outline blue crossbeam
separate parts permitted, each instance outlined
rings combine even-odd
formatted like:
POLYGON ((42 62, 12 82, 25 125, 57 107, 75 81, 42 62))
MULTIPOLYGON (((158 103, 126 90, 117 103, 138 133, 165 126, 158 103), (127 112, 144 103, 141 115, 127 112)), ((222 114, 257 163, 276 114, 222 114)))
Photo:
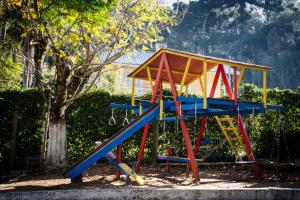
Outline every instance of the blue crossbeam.
MULTIPOLYGON (((201 103, 195 103, 197 104, 193 103, 188 103, 190 104, 181 104, 181 109, 184 111, 193 110, 197 109, 195 110, 203 109, 203 104, 201 103)), ((175 105, 172 105, 168 110, 168 111, 175 112, 176 110, 176 109, 175 105)))
POLYGON ((156 104, 149 102, 143 101, 141 102, 140 102, 143 108, 148 108, 153 106, 154 105, 156 104))
MULTIPOLYGON (((250 108, 252 109, 241 109, 238 111, 234 110, 230 110, 214 109, 206 109, 198 110, 196 113, 197 116, 206 116, 204 115, 211 116, 230 115, 234 115, 238 113, 241 114, 252 114, 254 111, 254 114, 263 113, 266 111, 263 109, 254 109, 250 108)), ((184 112, 185 115, 190 116, 194 116, 195 114, 195 112, 191 111, 187 111, 189 112, 184 112)))
MULTIPOLYGON (((211 108, 216 108, 228 110, 228 109, 235 108, 234 103, 234 101, 230 99, 221 99, 213 98, 209 98, 207 99, 208 107, 211 108)), ((191 106, 186 106, 187 109, 185 110, 189 110, 194 106, 195 108, 195 103, 199 104, 199 105, 203 105, 203 98, 181 96, 177 97, 177 100, 191 104, 185 104, 191 106)), ((262 103, 256 102, 238 101, 238 107, 241 109, 263 109, 264 107, 262 103)), ((284 107, 280 105, 274 105, 268 104, 267 107, 267 109, 278 110, 282 110, 284 107)), ((183 110, 186 107, 182 106, 183 110)), ((197 107, 198 108, 200 106, 197 106, 197 107)))
POLYGON ((111 103, 110 106, 111 108, 115 108, 130 109, 137 109, 140 107, 138 106, 134 106, 125 104, 121 104, 111 103))
POLYGON ((157 156, 157 159, 160 160, 166 161, 177 162, 189 163, 191 161, 187 158, 173 157, 161 156, 157 156))
POLYGON ((180 101, 190 103, 195 103, 195 102, 199 103, 203 103, 203 98, 191 97, 182 96, 178 96, 177 99, 177 101, 180 101))
POLYGON ((272 105, 268 104, 267 107, 267 109, 276 110, 282 110, 285 108, 283 106, 279 105, 272 105))
POLYGON ((174 121, 181 121, 182 120, 186 121, 189 119, 186 117, 182 118, 174 117, 165 117, 160 120, 159 118, 157 118, 153 120, 152 121, 152 122, 163 121, 171 121, 169 122, 174 121))

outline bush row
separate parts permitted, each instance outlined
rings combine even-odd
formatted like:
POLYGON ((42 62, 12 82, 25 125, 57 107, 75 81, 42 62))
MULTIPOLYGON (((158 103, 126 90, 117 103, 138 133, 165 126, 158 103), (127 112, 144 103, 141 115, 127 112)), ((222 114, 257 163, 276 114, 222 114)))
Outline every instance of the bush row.
MULTIPOLYGON (((268 92, 269 103, 282 105, 286 108, 280 113, 276 111, 268 111, 264 114, 256 115, 252 121, 250 115, 243 116, 250 140, 252 142, 255 154, 259 158, 269 158, 273 155, 280 155, 272 157, 276 159, 285 160, 300 157, 300 110, 300 91, 270 89, 268 92), (279 137, 279 141, 274 139, 279 137)), ((113 102, 120 103, 130 103, 130 96, 120 96, 112 95, 103 91, 92 91, 75 102, 68 108, 66 116, 67 124, 68 148, 68 160, 75 161, 80 159, 89 153, 94 147, 96 140, 104 141, 120 129, 126 114, 126 110, 114 110, 114 117, 118 123, 114 126, 109 126, 108 121, 112 114, 109 104, 113 102)), ((24 166, 26 155, 34 153, 39 153, 40 149, 41 128, 42 124, 41 120, 44 107, 43 100, 36 89, 31 89, 27 90, 6 90, 0 92, 0 129, 1 135, 0 140, 1 165, 7 166, 11 144, 12 120, 13 113, 16 112, 18 117, 16 159, 20 167, 24 166)), ((177 147, 172 151, 172 155, 181 156, 185 156, 185 150, 184 141, 178 123, 174 122, 160 123, 158 139, 159 143, 158 149, 160 154, 165 154, 166 144, 177 147)), ((131 139, 127 141, 123 144, 123 158, 127 160, 135 160, 137 156, 142 130, 138 133, 133 135, 131 139)), ((246 84, 241 87, 241 92, 240 99, 248 101, 261 101, 262 97, 261 90, 250 84, 246 84)), ((213 118, 210 118, 203 137, 215 144, 218 143, 223 137, 219 128, 213 118)), ((214 155, 209 159, 214 161, 234 159, 228 146, 223 144, 214 155)), ((187 123, 193 144, 194 143, 200 124, 201 118, 191 119, 187 123)), ((153 135, 150 134, 145 153, 144 159, 149 161, 151 159, 153 142, 153 135)), ((128 113, 130 119, 134 118, 129 111, 128 113)))

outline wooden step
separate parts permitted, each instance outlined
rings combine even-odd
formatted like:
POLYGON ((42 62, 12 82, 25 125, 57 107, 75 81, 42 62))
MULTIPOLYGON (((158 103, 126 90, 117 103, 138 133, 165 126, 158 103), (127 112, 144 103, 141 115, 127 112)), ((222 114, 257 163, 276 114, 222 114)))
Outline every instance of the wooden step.
POLYGON ((238 129, 229 127, 228 128, 224 128, 225 131, 236 131, 238 129))
POLYGON ((228 119, 226 118, 219 118, 220 121, 228 121, 228 119))
POLYGON ((200 144, 200 149, 209 149, 213 146, 211 145, 203 145, 201 146, 200 144))
POLYGON ((231 137, 229 138, 233 141, 237 141, 239 139, 243 139, 241 137, 239 138, 235 137, 231 137))

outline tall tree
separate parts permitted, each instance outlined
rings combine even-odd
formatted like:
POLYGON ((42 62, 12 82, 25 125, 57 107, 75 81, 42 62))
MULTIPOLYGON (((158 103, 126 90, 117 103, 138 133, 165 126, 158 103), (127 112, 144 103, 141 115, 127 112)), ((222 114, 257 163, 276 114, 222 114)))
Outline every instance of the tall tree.
MULTIPOLYGON (((175 23, 175 18, 169 9, 161 6, 157 0, 120 0, 116 1, 96 0, 90 1, 80 0, 68 1, 70 0, 56 1, 48 0, 36 1, 27 1, 26 6, 21 7, 23 15, 22 18, 27 22, 23 24, 25 31, 24 38, 30 35, 30 45, 34 46, 34 59, 33 64, 36 75, 39 82, 38 86, 45 100, 49 107, 49 135, 46 161, 48 166, 57 168, 66 166, 66 155, 67 151, 66 140, 66 124, 65 117, 66 109, 77 99, 86 93, 93 85, 106 65, 111 63, 124 54, 134 50, 139 47, 146 46, 162 38, 160 35, 162 30, 175 23), (53 66, 55 71, 54 75, 46 77, 42 70, 45 64, 45 58, 48 62, 46 63, 53 66)), ((15 3, 11 6, 22 6, 22 2, 18 4, 15 3)))
MULTIPOLYGON (((168 45, 174 48, 191 51, 198 53, 256 63, 273 67, 269 74, 268 78, 269 86, 274 87, 278 86, 285 88, 297 88, 300 82, 296 81, 299 74, 297 69, 299 65, 297 60, 299 45, 298 40, 299 36, 299 3, 296 1, 286 1, 234 0, 223 1, 225 0, 207 0, 209 1, 191 1, 189 5, 189 10, 182 23, 172 29, 172 33, 167 38, 168 45), (293 79, 289 79, 292 73, 293 79)), ((261 83, 261 75, 254 73, 246 73, 246 81, 257 84, 261 83)))

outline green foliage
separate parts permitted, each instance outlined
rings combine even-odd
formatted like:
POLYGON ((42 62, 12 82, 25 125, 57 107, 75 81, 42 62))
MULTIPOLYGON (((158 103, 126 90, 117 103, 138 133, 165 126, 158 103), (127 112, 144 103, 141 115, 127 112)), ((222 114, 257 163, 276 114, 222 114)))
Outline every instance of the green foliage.
POLYGON ((21 65, 13 62, 12 58, 11 57, 5 58, 2 57, 0 61, 0 89, 17 88, 19 88, 21 83, 20 73, 21 69, 21 65))
POLYGON ((67 111, 66 120, 67 120, 68 152, 68 156, 70 160, 77 160, 85 155, 91 151, 95 146, 95 141, 100 141, 104 142, 106 140, 116 132, 122 128, 122 123, 125 115, 125 111, 119 110, 114 111, 114 117, 118 123, 114 126, 109 126, 108 122, 111 116, 111 110, 109 105, 111 102, 124 103, 129 103, 130 101, 129 96, 111 96, 109 93, 100 91, 95 91, 89 93, 76 101, 71 105, 67 111))
POLYGON ((0 91, 0 129, 1 135, 0 139, 1 153, 3 157, 3 161, 0 168, 7 169, 10 149, 10 145, 12 128, 12 118, 13 112, 17 112, 18 120, 17 126, 16 149, 16 158, 17 165, 23 163, 27 154, 40 152, 39 146, 40 142, 41 126, 41 117, 43 109, 43 101, 41 97, 36 89, 31 89, 29 90, 8 90, 0 91))
MULTIPOLYGON (((172 48, 229 59, 233 59, 243 61, 269 66, 273 68, 269 73, 269 87, 289 88, 296 89, 300 83, 300 79, 298 58, 300 55, 299 48, 300 50, 299 29, 300 15, 299 2, 295 1, 272 1, 250 0, 230 0, 226 1, 220 0, 198 0, 189 2, 189 9, 185 17, 181 23, 173 28, 171 32, 166 38, 168 45, 172 48)), ((261 73, 245 73, 246 81, 257 85, 261 85, 261 73)))
MULTIPOLYGON (((290 153, 290 159, 296 158, 300 156, 299 144, 300 134, 300 92, 298 91, 296 92, 288 89, 286 90, 280 90, 277 88, 273 89, 269 89, 267 92, 268 96, 268 103, 280 105, 284 105, 284 109, 281 113, 276 111, 269 110, 264 114, 260 114, 254 118, 254 126, 253 130, 247 132, 252 132, 254 151, 258 157, 268 158, 271 154, 276 155, 279 153, 281 160, 287 159, 288 153, 290 153), (279 152, 277 150, 277 145, 273 144, 277 133, 280 133, 280 141, 279 152)), ((244 100, 261 101, 262 97, 262 91, 253 85, 251 84, 244 84, 241 88, 241 99, 244 100)), ((278 159, 275 156, 274 159, 278 159)))
MULTIPOLYGON (((109 106, 110 102, 130 104, 130 97, 125 95, 110 95, 109 93, 97 90, 89 93, 74 102, 68 109, 66 114, 67 126, 68 148, 68 155, 69 161, 75 161, 80 159, 87 155, 95 146, 95 141, 105 141, 116 132, 122 128, 122 124, 125 116, 125 110, 117 109, 114 112, 114 117, 118 123, 114 126, 109 126, 108 122, 111 116, 111 110, 109 106)), ((8 162, 10 147, 10 136, 12 129, 12 112, 18 112, 17 149, 18 162, 24 160, 26 155, 32 153, 40 152, 41 118, 44 106, 42 98, 35 88, 30 90, 6 90, 0 92, 0 131, 2 135, 0 139, 1 152, 4 158, 2 166, 8 162)), ((268 91, 268 98, 270 103, 277 104, 282 104, 285 108, 282 114, 283 120, 278 122, 279 114, 275 111, 267 111, 266 113, 255 116, 254 122, 249 121, 249 116, 243 116, 249 137, 253 145, 255 154, 257 158, 269 158, 273 148, 272 144, 278 129, 279 124, 282 128, 281 136, 285 135, 290 153, 295 159, 300 157, 299 145, 300 133, 300 93, 289 90, 272 89, 268 91)), ((175 122, 159 123, 159 154, 164 155, 168 144, 177 148, 172 151, 173 155, 185 157, 186 152, 182 135, 179 125, 175 122)), ((136 159, 142 133, 142 129, 123 144, 122 157, 126 160, 134 160, 136 159)), ((204 137, 215 144, 224 138, 214 119, 210 117, 204 137)), ((245 84, 241 86, 241 100, 251 101, 261 100, 261 90, 250 84, 245 84)), ((222 145, 220 149, 209 159, 214 161, 235 160, 228 145, 222 145)), ((201 119, 197 117, 197 120, 192 119, 187 122, 187 126, 191 137, 192 145, 196 139, 201 119)), ((150 161, 151 155, 153 134, 150 134, 149 139, 146 146, 144 159, 150 161)), ((287 155, 285 146, 281 143, 280 151, 281 159, 286 159, 287 155)), ((140 97, 143 99, 149 99, 150 94, 140 97)), ((129 111, 129 119, 136 118, 129 111)), ((170 94, 170 91, 165 90, 164 95, 170 94)), ((277 155, 276 148, 273 154, 277 155)))

